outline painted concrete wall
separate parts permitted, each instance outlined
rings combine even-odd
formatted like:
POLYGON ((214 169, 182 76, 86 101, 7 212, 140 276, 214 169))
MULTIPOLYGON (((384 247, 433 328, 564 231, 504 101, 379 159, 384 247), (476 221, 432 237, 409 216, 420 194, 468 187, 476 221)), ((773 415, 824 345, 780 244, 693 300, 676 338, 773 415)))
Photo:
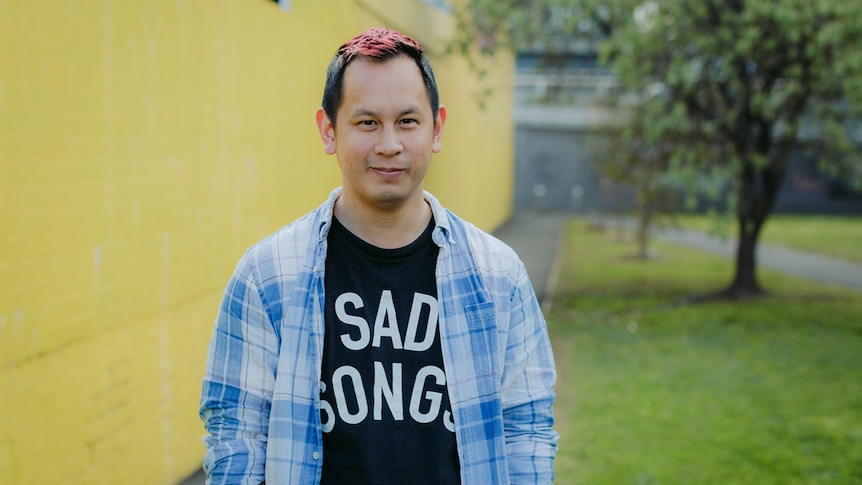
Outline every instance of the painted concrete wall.
POLYGON ((463 60, 443 56, 438 44, 452 29, 449 14, 418 1, 294 0, 287 12, 268 0, 0 0, 0 484, 112 482, 132 484, 175 483, 201 466, 203 429, 197 415, 201 376, 213 320, 226 281, 243 249, 320 203, 340 180, 335 160, 323 153, 313 120, 320 101, 326 66, 337 45, 368 26, 385 24, 411 33, 430 48, 449 116, 441 154, 434 159, 427 186, 451 208, 491 231, 510 215, 512 186, 511 59, 503 57, 490 64, 494 94, 482 112, 472 97, 487 85, 473 81, 463 60))

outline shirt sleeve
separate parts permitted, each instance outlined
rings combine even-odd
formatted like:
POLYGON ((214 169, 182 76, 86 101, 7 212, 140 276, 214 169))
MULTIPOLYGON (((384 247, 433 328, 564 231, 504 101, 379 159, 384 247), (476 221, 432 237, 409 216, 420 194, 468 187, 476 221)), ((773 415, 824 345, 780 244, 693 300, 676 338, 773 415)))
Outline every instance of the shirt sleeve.
POLYGON ((555 364, 544 318, 526 272, 521 264, 521 272, 512 294, 509 330, 502 389, 504 429, 510 478, 513 484, 548 484, 554 481, 554 463, 557 447, 558 435, 552 428, 554 421, 552 408, 554 401, 554 387, 556 379, 555 364))
POLYGON ((259 286, 254 280, 250 256, 246 253, 229 281, 216 320, 210 344, 200 404, 200 415, 208 434, 203 438, 207 451, 203 462, 208 484, 258 484, 263 482, 269 418, 277 364, 278 337, 266 312, 259 286))

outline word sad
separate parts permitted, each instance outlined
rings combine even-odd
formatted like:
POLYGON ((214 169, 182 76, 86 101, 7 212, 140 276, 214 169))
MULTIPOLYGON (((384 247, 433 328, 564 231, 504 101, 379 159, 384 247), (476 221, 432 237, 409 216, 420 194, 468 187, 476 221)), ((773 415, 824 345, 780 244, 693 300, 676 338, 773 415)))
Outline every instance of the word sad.
POLYGON ((337 318, 341 323, 355 327, 354 335, 347 333, 340 335, 341 343, 350 350, 362 350, 370 344, 374 347, 380 347, 382 338, 389 338, 394 349, 401 349, 420 352, 428 350, 434 341, 438 324, 438 302, 433 296, 415 292, 408 320, 406 332, 403 342, 397 320, 391 290, 383 290, 374 323, 373 332, 367 321, 360 316, 352 315, 347 312, 347 304, 352 305, 354 309, 360 309, 364 307, 364 303, 360 295, 350 292, 339 295, 335 302, 335 310, 337 318), (424 334, 421 340, 417 340, 420 327, 420 317, 423 311, 423 306, 428 308, 428 319, 424 334))

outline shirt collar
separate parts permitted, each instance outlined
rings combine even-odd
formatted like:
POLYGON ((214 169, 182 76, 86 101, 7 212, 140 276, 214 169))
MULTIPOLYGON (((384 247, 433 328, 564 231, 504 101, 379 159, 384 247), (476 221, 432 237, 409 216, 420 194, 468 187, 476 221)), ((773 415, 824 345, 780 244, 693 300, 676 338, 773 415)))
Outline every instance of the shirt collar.
MULTIPOLYGON (((431 237, 437 245, 441 247, 448 245, 454 244, 451 234, 450 215, 446 210, 432 194, 423 190, 423 195, 425 199, 430 205, 435 223, 435 227, 431 237)), ((318 227, 318 243, 324 242, 328 236, 331 224, 335 202, 341 194, 343 187, 337 187, 330 194, 327 200, 320 208, 320 223, 318 227)))

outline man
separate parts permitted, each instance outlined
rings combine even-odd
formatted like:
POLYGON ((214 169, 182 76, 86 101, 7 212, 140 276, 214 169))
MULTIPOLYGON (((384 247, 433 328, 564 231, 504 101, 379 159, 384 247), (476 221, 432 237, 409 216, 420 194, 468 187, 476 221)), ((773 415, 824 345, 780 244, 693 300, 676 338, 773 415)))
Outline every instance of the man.
POLYGON ((557 436, 552 429, 555 371, 545 323, 522 263, 510 248, 444 209, 422 186, 432 153, 439 152, 447 109, 439 104, 436 82, 420 45, 405 35, 385 29, 370 29, 340 47, 329 67, 322 107, 315 116, 326 153, 337 157, 343 183, 322 206, 253 246, 241 259, 227 287, 211 343, 201 399, 201 416, 209 433, 204 464, 209 483, 276 484, 461 484, 551 483, 557 436))

